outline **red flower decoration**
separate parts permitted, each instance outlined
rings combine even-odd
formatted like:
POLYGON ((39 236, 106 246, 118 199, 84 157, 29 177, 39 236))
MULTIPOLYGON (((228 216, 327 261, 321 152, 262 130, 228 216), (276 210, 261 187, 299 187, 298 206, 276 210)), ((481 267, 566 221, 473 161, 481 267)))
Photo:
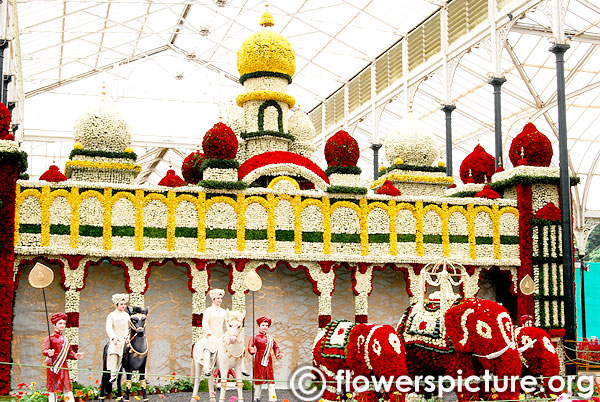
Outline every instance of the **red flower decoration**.
POLYGON ((534 166, 541 166, 545 167, 549 166, 553 155, 553 150, 550 140, 543 134, 537 130, 536 126, 532 123, 527 123, 520 134, 513 139, 509 152, 509 157, 514 166, 520 166, 519 161, 521 158, 521 151, 524 150, 524 156, 527 165, 534 166))
POLYGON ((486 152, 482 146, 478 144, 474 149, 462 162, 460 168, 460 175, 461 179, 464 183, 468 183, 469 172, 470 170, 474 183, 478 183, 480 184, 485 183, 490 180, 495 171, 495 161, 493 156, 486 152))
POLYGON ((158 184, 162 186, 175 187, 184 186, 187 184, 186 183, 182 178, 177 175, 173 169, 169 169, 164 177, 160 180, 158 184))
POLYGON ((234 159, 236 155, 238 146, 238 140, 231 128, 220 122, 214 125, 205 135, 202 143, 203 151, 208 159, 234 159))
POLYGON ((552 220, 561 220, 561 211, 554 203, 550 202, 543 207, 535 213, 535 218, 541 219, 552 220))
POLYGON ((0 140, 14 140, 14 136, 9 130, 11 123, 11 116, 10 112, 4 103, 0 103, 0 140))
POLYGON ((455 188, 458 186, 454 183, 453 183, 448 187, 451 188, 455 188))
POLYGON ((396 187, 393 184, 390 180, 385 180, 385 181, 377 190, 377 194, 383 194, 393 196, 400 196, 401 194, 400 190, 396 187))
POLYGON ((500 195, 495 191, 488 185, 485 185, 483 189, 481 191, 477 192, 475 196, 476 198, 480 198, 495 199, 500 198, 500 195))
POLYGON ((47 171, 43 173, 40 177, 40 180, 42 180, 50 182, 59 182, 66 181, 67 177, 59 170, 58 166, 54 165, 51 165, 47 171))
POLYGON ((240 181, 251 172, 257 169, 268 165, 283 164, 294 164, 305 168, 311 171, 320 177, 327 183, 329 183, 329 179, 323 170, 311 160, 298 154, 285 151, 272 151, 253 156, 241 165, 238 171, 238 176, 240 181))
POLYGON ((197 184, 202 178, 202 171, 200 170, 202 163, 206 160, 206 156, 200 151, 196 151, 188 155, 184 160, 182 166, 182 175, 186 182, 190 184, 197 184))
POLYGON ((356 166, 360 155, 359 147, 357 141, 344 130, 340 130, 327 140, 325 148, 325 156, 328 166, 356 166))

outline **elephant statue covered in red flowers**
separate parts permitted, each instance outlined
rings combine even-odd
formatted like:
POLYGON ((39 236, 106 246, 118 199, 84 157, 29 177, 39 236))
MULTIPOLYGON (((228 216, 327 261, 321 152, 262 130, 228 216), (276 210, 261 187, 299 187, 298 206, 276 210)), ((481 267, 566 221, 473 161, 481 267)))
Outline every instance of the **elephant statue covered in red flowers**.
POLYGON ((560 362, 558 354, 554 346, 548 333, 544 329, 529 326, 515 328, 515 336, 519 353, 520 353, 523 366, 523 375, 531 375, 537 377, 544 377, 544 395, 549 395, 549 385, 548 387, 549 377, 560 375, 560 362))
MULTIPOLYGON (((455 301, 445 309, 441 308, 439 303, 426 302, 413 304, 401 319, 397 329, 406 349, 406 358, 409 375, 413 377, 420 375, 448 375, 456 378, 460 375, 463 379, 473 375, 483 376, 487 369, 491 375, 502 376, 520 376, 522 371, 521 361, 515 343, 513 326, 510 315, 502 305, 492 301, 475 298, 463 298, 455 301)), ((503 400, 518 399, 519 389, 513 391, 509 388, 503 392, 499 392, 497 398, 503 400)), ((479 392, 467 392, 456 392, 460 400, 479 399, 479 392)), ((499 390, 505 384, 499 381, 499 390)))
MULTIPOLYGON (((388 325, 356 324, 343 320, 330 322, 316 337, 313 349, 313 364, 324 373, 327 384, 323 397, 325 401, 339 401, 340 397, 346 394, 345 384, 350 384, 349 392, 355 392, 352 388, 352 379, 358 376, 366 376, 370 381, 372 377, 396 378, 407 374, 405 358, 405 351, 400 338, 392 326, 388 325), (339 370, 349 370, 350 375, 342 383, 342 388, 338 393, 336 376, 339 370)), ((404 400, 403 396, 399 396, 396 389, 392 387, 384 396, 384 400, 404 400)), ((359 396, 356 400, 367 401, 378 401, 379 397, 372 392, 368 391, 359 396)))

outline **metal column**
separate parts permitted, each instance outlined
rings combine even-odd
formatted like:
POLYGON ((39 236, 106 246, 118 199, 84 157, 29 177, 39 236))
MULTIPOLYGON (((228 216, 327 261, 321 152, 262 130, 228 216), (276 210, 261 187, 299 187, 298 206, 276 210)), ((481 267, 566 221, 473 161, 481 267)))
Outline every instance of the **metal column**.
POLYGON ((2 80, 1 84, 0 93, 0 101, 6 105, 7 102, 5 89, 5 85, 8 86, 8 82, 5 82, 6 80, 4 76, 4 67, 3 69, 4 61, 4 51, 8 46, 8 41, 3 38, 0 42, 0 79, 2 80))
MULTIPOLYGON (((556 55, 558 127, 559 147, 560 181, 560 194, 561 216, 562 223, 561 228, 563 263, 563 278, 565 302, 565 341, 569 342, 566 346, 566 353, 568 362, 574 362, 576 358, 575 344, 576 338, 576 325, 575 321, 573 255, 571 205, 570 184, 570 177, 568 161, 566 114, 565 83, 564 72, 564 53, 571 47, 566 44, 555 44, 548 50, 556 55)), ((567 364, 567 375, 576 374, 577 368, 575 363, 567 364)))
POLYGON ((453 176, 452 165, 453 165, 452 152, 452 140, 451 117, 452 111, 456 109, 456 105, 445 105, 440 109, 445 112, 446 132, 446 170, 447 176, 453 176))
POLYGON ((502 159, 502 129, 501 124, 502 120, 501 107, 501 88, 502 84, 506 82, 506 79, 502 77, 494 77, 487 82, 492 85, 494 89, 494 114, 495 142, 495 168, 503 164, 502 159))
POLYGON ((379 163, 378 160, 378 152, 379 150, 382 146, 382 144, 372 144, 371 147, 373 150, 373 180, 377 180, 378 178, 379 163))

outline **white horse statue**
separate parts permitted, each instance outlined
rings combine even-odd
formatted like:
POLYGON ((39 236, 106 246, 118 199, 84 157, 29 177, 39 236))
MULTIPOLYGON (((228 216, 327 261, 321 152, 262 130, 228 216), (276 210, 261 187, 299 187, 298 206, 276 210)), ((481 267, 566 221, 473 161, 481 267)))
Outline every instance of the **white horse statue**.
MULTIPOLYGON (((243 402, 243 398, 242 363, 245 350, 244 329, 243 322, 245 315, 245 311, 239 312, 227 310, 225 322, 226 324, 226 330, 217 349, 216 356, 216 366, 219 370, 219 374, 221 387, 219 398, 219 402, 225 402, 226 387, 228 374, 233 368, 235 375, 239 402, 243 402)), ((203 349, 202 344, 205 340, 201 339, 193 345, 192 360, 192 376, 194 379, 194 384, 191 402, 196 402, 200 379, 204 369, 202 366, 203 361, 203 357, 202 353, 203 349)), ((216 398, 215 387, 215 381, 209 377, 208 384, 210 402, 215 402, 216 398)))

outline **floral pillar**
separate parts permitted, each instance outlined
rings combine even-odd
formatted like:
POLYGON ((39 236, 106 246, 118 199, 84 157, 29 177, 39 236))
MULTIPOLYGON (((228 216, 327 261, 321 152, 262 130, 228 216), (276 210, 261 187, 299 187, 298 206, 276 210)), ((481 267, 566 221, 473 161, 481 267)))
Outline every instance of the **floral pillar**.
POLYGON ((125 272, 126 280, 126 288, 130 295, 130 305, 133 307, 137 306, 141 308, 145 306, 144 294, 148 286, 148 278, 150 275, 150 261, 143 258, 132 257, 131 259, 125 260, 126 264, 125 272))
POLYGON ((355 298, 355 323, 368 323, 368 297, 372 291, 373 267, 372 265, 364 263, 360 263, 352 270, 352 287, 355 298))
MULTIPOLYGON (((85 280, 87 275, 87 265, 81 263, 83 255, 63 255, 62 259, 66 260, 66 264, 61 268, 61 284, 65 292, 65 312, 67 315, 67 327, 65 330, 65 334, 76 352, 78 350, 79 336, 79 321, 80 299, 80 292, 84 289, 86 284, 85 280)), ((68 359, 69 368, 74 371, 73 377, 77 378, 77 360, 68 359)))
MULTIPOLYGON (((26 154, 19 151, 17 142, 11 140, 12 135, 7 131, 10 124, 10 114, 3 113, 7 108, 0 103, 0 220, 2 224, 0 230, 0 322, 2 322, 3 328, 0 338, 0 362, 10 362, 14 296, 15 284, 13 280, 14 258, 15 205, 16 191, 16 183, 19 172, 25 166, 26 154)), ((10 365, 0 365, 0 394, 7 394, 10 390, 10 365)))
POLYGON ((308 269, 308 273, 313 284, 313 289, 319 297, 318 315, 318 322, 319 328, 324 328, 331 320, 331 302, 332 296, 335 286, 335 272, 332 268, 333 262, 329 261, 324 261, 317 264, 307 264, 308 269))
POLYGON ((194 259, 189 265, 188 276, 189 280, 187 285, 192 293, 192 325, 193 329, 192 336, 192 342, 194 343, 203 336, 202 321, 203 313, 206 308, 206 297, 209 287, 209 272, 206 268, 206 260, 194 259))
POLYGON ((245 282, 245 275, 252 270, 254 270, 260 263, 256 261, 250 262, 246 259, 238 259, 234 261, 234 267, 230 271, 230 277, 229 290, 232 295, 232 311, 245 311, 246 307, 245 294, 249 291, 245 282))

